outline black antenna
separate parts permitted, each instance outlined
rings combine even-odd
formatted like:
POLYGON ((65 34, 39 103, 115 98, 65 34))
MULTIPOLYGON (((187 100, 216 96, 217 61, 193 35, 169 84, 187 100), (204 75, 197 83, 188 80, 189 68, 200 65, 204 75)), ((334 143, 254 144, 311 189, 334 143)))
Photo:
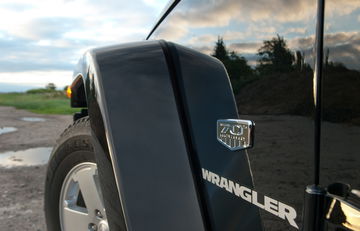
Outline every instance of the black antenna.
POLYGON ((170 13, 176 6, 181 0, 171 0, 173 1, 169 1, 169 2, 166 6, 161 14, 160 14, 161 16, 148 35, 145 40, 148 40, 153 33, 158 27, 162 22, 170 13))

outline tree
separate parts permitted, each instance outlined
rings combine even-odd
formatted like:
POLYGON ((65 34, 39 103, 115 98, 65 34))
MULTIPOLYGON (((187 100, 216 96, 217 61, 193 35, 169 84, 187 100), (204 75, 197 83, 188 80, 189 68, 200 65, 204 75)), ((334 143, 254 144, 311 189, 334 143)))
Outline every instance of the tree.
POLYGON ((325 61, 325 68, 329 66, 329 56, 330 52, 328 47, 326 50, 325 61))
POLYGON ((253 75, 253 70, 247 63, 246 58, 238 54, 234 51, 229 52, 226 47, 224 42, 222 38, 219 36, 217 42, 215 43, 214 52, 212 56, 220 60, 224 65, 227 71, 231 81, 234 93, 237 93, 241 87, 242 87, 247 83, 251 81, 250 77, 253 75))
POLYGON ((217 58, 218 59, 223 63, 226 68, 229 75, 230 79, 239 79, 245 76, 247 76, 251 75, 253 71, 252 71, 251 67, 247 64, 247 60, 243 57, 238 54, 234 51, 229 52, 227 49, 222 37, 219 36, 217 42, 215 43, 214 52, 212 56, 217 58))
POLYGON ((48 83, 45 88, 49 90, 55 90, 56 89, 56 85, 53 83, 48 83))
POLYGON ((278 36, 269 40, 265 40, 262 47, 258 51, 259 61, 258 59, 259 64, 256 69, 262 74, 271 73, 281 73, 290 71, 294 68, 292 65, 295 59, 293 54, 287 46, 286 42, 283 37, 278 36))
POLYGON ((311 66, 307 63, 305 61, 305 52, 300 52, 302 51, 298 50, 295 53, 295 61, 293 65, 294 70, 298 71, 299 72, 312 72, 312 70, 311 66))
POLYGON ((296 54, 295 59, 296 60, 295 69, 299 71, 300 72, 302 71, 305 63, 304 60, 304 53, 303 53, 299 50, 297 50, 295 54, 296 54))
POLYGON ((213 52, 212 56, 217 58, 218 59, 223 62, 229 58, 229 53, 226 48, 222 37, 219 36, 214 48, 214 54, 213 52))
POLYGON ((251 67, 247 64, 247 62, 246 58, 237 54, 236 52, 232 51, 228 57, 228 59, 224 61, 225 66, 228 72, 231 79, 240 79, 252 75, 253 71, 251 67))

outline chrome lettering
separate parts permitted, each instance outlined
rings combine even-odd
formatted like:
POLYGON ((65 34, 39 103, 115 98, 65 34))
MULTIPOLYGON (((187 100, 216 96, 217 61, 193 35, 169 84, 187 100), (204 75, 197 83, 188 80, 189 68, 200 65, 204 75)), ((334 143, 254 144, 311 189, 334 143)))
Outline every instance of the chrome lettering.
POLYGON ((243 127, 239 125, 234 125, 230 131, 230 132, 232 135, 236 135, 239 136, 243 134, 243 127))

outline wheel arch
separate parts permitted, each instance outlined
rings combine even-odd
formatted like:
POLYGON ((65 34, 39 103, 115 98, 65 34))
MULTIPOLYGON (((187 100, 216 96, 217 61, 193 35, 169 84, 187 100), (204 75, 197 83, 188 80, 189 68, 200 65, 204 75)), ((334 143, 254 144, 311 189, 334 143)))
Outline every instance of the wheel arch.
POLYGON ((70 87, 71 89, 71 107, 76 108, 86 108, 88 107, 86 94, 85 85, 85 80, 82 74, 78 73, 80 74, 75 75, 75 77, 70 87))

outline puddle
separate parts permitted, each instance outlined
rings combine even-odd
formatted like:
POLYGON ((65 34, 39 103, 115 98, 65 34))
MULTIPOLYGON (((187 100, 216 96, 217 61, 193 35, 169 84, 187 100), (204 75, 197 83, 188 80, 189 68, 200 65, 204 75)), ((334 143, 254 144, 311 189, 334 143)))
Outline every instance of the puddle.
POLYGON ((12 151, 1 153, 0 154, 0 166, 3 167, 29 166, 39 165, 43 165, 47 163, 52 150, 52 148, 50 147, 42 147, 38 148, 33 148, 25 150, 17 151, 12 151))
POLYGON ((46 119, 38 117, 22 117, 21 120, 29 122, 42 122, 46 121, 46 119))
POLYGON ((13 127, 0 127, 0 135, 3 134, 13 132, 17 130, 17 128, 13 127))

